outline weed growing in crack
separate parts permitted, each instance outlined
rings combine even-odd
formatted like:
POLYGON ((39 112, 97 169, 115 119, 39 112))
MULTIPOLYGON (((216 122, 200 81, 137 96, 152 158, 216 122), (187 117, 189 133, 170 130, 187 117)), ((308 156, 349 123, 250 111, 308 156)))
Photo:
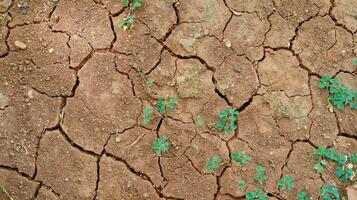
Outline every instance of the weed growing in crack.
POLYGON ((167 136, 165 135, 161 137, 156 140, 152 143, 152 149, 153 149, 157 156, 160 156, 162 152, 163 153, 167 152, 169 150, 170 144, 167 140, 167 136))
POLYGON ((333 105, 340 109, 344 109, 345 105, 349 105, 349 107, 353 109, 357 109, 357 92, 349 88, 345 85, 341 83, 339 79, 333 78, 326 76, 325 76, 320 79, 319 89, 327 88, 328 89, 330 94, 329 95, 328 99, 332 102, 333 105))
POLYGON ((245 152, 241 151, 234 151, 233 153, 232 151, 231 158, 233 161, 241 166, 243 166, 248 162, 252 160, 252 157, 248 156, 245 152))
POLYGON ((207 162, 205 166, 205 170, 209 172, 215 172, 217 171, 219 166, 223 160, 222 160, 220 156, 216 155, 215 155, 211 157, 207 162))
POLYGON ((167 113, 167 112, 170 113, 174 112, 175 106, 178 105, 178 101, 175 98, 167 96, 163 96, 165 97, 160 98, 157 103, 156 107, 159 113, 163 115, 167 113))
POLYGON ((145 108, 144 111, 144 118, 143 123, 144 125, 148 125, 154 118, 153 113, 154 112, 153 108, 149 107, 147 108, 145 108))
POLYGON ((146 81, 146 85, 149 87, 153 86, 153 85, 155 81, 153 78, 148 78, 146 81))
POLYGON ((300 192, 297 192, 297 199, 300 200, 313 200, 313 198, 308 196, 306 192, 302 191, 298 191, 300 192))
POLYGON ((335 187, 329 184, 325 184, 320 190, 319 193, 319 197, 320 197, 324 200, 340 200, 340 194, 339 190, 335 187))
POLYGON ((337 168, 335 172, 335 176, 339 178, 341 182, 345 183, 349 180, 351 180, 355 177, 355 173, 353 169, 353 164, 356 162, 357 158, 356 154, 352 154, 349 159, 349 163, 348 160, 348 156, 344 154, 337 154, 336 150, 332 148, 328 149, 328 148, 324 146, 320 146, 314 151, 313 155, 313 159, 318 160, 318 163, 314 165, 315 170, 319 173, 323 173, 324 171, 324 167, 328 164, 327 160, 334 161, 337 166, 337 168))
POLYGON ((135 20, 135 16, 133 15, 131 15, 131 11, 133 11, 142 6, 142 0, 121 0, 123 3, 125 7, 129 8, 129 12, 127 16, 121 20, 120 19, 119 26, 119 27, 123 29, 124 31, 128 30, 132 30, 134 28, 135 20))
POLYGON ((247 200, 268 200, 268 196, 263 189, 259 188, 255 191, 253 191, 247 192, 245 196, 247 200))
POLYGON ((199 126, 204 126, 205 125, 205 121, 203 119, 199 118, 197 118, 196 121, 199 126))
POLYGON ((265 183, 268 178, 265 174, 265 167, 261 166, 257 166, 256 169, 256 175, 257 175, 254 179, 255 182, 261 185, 265 183))
POLYGON ((278 186, 283 190, 289 190, 289 191, 295 188, 294 177, 292 176, 287 176, 283 178, 278 182, 278 186))
POLYGON ((238 114, 239 116, 239 111, 237 111, 234 109, 226 109, 219 114, 220 121, 216 122, 215 126, 217 130, 223 131, 227 134, 228 133, 234 132, 237 127, 236 123, 237 119, 238 114))

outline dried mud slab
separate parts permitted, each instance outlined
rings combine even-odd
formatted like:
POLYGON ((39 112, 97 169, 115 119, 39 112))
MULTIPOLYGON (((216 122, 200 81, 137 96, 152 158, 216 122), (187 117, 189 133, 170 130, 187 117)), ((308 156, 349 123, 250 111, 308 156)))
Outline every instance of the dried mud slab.
POLYGON ((175 10, 173 4, 174 1, 170 0, 152 0, 149 2, 143 2, 142 7, 137 10, 135 16, 149 28, 151 35, 158 39, 165 39, 165 37, 169 31, 177 22, 175 10))
POLYGON ((7 36, 9 33, 9 28, 8 30, 7 26, 0 26, 0 57, 6 56, 5 55, 9 52, 8 47, 6 42, 7 36))
POLYGON ((313 107, 309 117, 312 121, 312 125, 310 131, 310 141, 314 144, 318 146, 327 146, 331 145, 334 140, 339 132, 335 114, 328 111, 333 108, 331 104, 328 100, 328 91, 324 89, 322 90, 318 88, 320 82, 319 78, 311 77, 310 81, 312 96, 313 103, 313 107))
POLYGON ((227 98, 230 103, 239 108, 245 103, 256 93, 259 83, 259 81, 255 70, 251 62, 242 56, 232 55, 215 71, 214 77, 218 91, 227 98))
POLYGON ((352 153, 357 151, 357 141, 355 139, 341 136, 338 136, 335 141, 334 146, 334 147, 338 153, 339 152, 346 154, 352 154, 352 153))
POLYGON ((300 68, 298 59, 289 51, 283 50, 277 50, 279 51, 266 52, 265 59, 258 64, 258 71, 261 83, 262 84, 269 87, 269 90, 273 90, 284 91, 288 96, 301 95, 309 95, 310 93, 308 82, 308 72, 300 68))
POLYGON ((334 18, 336 18, 338 23, 344 25, 348 30, 352 32, 356 32, 357 28, 357 2, 353 0, 338 0, 334 1, 334 6, 331 13, 334 18))
POLYGON ((20 60, 21 56, 11 52, 6 58, 0 58, 0 75, 1 79, 0 86, 0 144, 0 152, 2 156, 0 156, 0 164, 3 165, 16 168, 21 172, 25 173, 31 176, 35 173, 35 159, 38 140, 43 129, 54 127, 59 121, 59 115, 61 102, 61 98, 51 98, 46 95, 41 94, 35 91, 30 84, 23 79, 27 74, 23 72, 24 66, 20 65, 10 64, 20 60))
POLYGON ((318 199, 318 194, 320 189, 324 184, 319 175, 314 168, 315 163, 316 165, 316 160, 313 159, 313 153, 315 149, 308 143, 300 142, 293 144, 293 148, 289 158, 287 161, 283 171, 284 171, 283 175, 284 177, 289 175, 294 177, 295 184, 295 188, 290 191, 280 191, 281 196, 285 199, 292 199, 296 198, 296 193, 299 191, 303 191, 307 192, 307 194, 315 199, 318 199))
POLYGON ((103 156, 100 161, 99 165, 100 165, 99 173, 100 175, 97 195, 97 199, 132 199, 145 200, 149 199, 152 200, 159 200, 160 198, 153 187, 150 182, 144 179, 140 176, 131 172, 126 165, 119 161, 117 161, 112 158, 107 156, 103 156))
POLYGON ((142 109, 140 100, 134 96, 131 82, 126 75, 121 74, 115 70, 114 59, 114 54, 108 53, 95 53, 91 59, 85 64, 78 74, 80 83, 76 91, 75 97, 68 99, 65 108, 65 112, 64 121, 62 127, 69 137, 77 144, 87 150, 100 153, 110 134, 118 132, 122 132, 126 129, 133 127, 136 123, 142 109))
POLYGON ((328 15, 324 17, 316 17, 305 23, 301 27, 298 32, 298 37, 294 42, 292 47, 295 53, 299 55, 303 64, 313 72, 322 75, 333 75, 340 70, 352 72, 356 69, 351 63, 353 63, 353 43, 352 36, 344 28, 336 27, 333 21, 328 15))
POLYGON ((36 179, 41 181, 52 188, 61 195, 61 198, 72 200, 81 199, 86 200, 93 199, 95 192, 97 176, 97 158, 91 155, 84 153, 78 149, 74 148, 59 131, 54 131, 52 132, 46 132, 40 142, 39 152, 37 162, 37 167, 38 171, 36 177, 36 179))
MULTIPOLYGON (((113 50, 122 54, 129 55, 131 59, 128 61, 130 68, 134 68, 143 72, 143 73, 147 73, 159 62, 161 54, 163 48, 157 40, 151 36, 151 32, 149 28, 144 24, 138 20, 135 23, 135 31, 125 31, 118 26, 114 26, 114 30, 116 34, 117 39, 113 45, 113 50)), ((119 22, 122 18, 126 17, 127 13, 124 13, 112 19, 115 22, 119 22)))
MULTIPOLYGON (((229 40, 232 44, 232 46, 237 54, 240 55, 244 54, 248 51, 259 51, 259 46, 261 46, 265 39, 265 35, 269 30, 269 22, 265 19, 260 19, 256 13, 245 13, 239 16, 233 16, 233 17, 228 24, 224 32, 224 38, 229 40), (248 49, 252 47, 254 49, 248 49)), ((260 59, 252 57, 255 60, 260 59)))
POLYGON ((38 192, 38 194, 36 198, 36 200, 60 200, 60 199, 57 195, 52 192, 52 190, 47 187, 41 186, 41 187, 38 192))
POLYGON ((56 8, 51 17, 52 25, 52 29, 56 31, 62 31, 67 33, 73 35, 77 34, 88 41, 94 49, 99 49, 110 48, 111 44, 114 40, 114 36, 113 32, 111 28, 111 23, 108 15, 108 11, 100 5, 95 3, 94 1, 80 0, 72 1, 68 1, 59 1, 56 8))
POLYGON ((160 87, 167 86, 171 86, 174 82, 173 80, 175 76, 177 69, 176 65, 177 63, 178 58, 173 56, 166 50, 164 50, 162 54, 160 63, 152 70, 148 77, 149 78, 153 78, 154 80, 154 84, 160 87))
POLYGON ((111 14, 116 14, 120 12, 120 11, 124 9, 124 5, 122 1, 105 0, 94 0, 95 2, 100 4, 104 6, 111 14))
POLYGON ((14 0, 12 4, 12 5, 8 11, 12 17, 12 20, 7 24, 11 27, 14 27, 18 25, 36 23, 48 20, 56 5, 55 1, 51 0, 34 0, 28 1, 18 0, 14 0))
POLYGON ((236 199, 231 196, 227 195, 223 194, 225 195, 219 194, 217 196, 217 200, 234 200, 236 199))
POLYGON ((293 23, 296 25, 300 23, 309 19, 310 18, 319 14, 324 15, 328 14, 330 7, 331 4, 329 0, 312 0, 308 1, 304 0, 297 0, 293 1, 287 0, 274 0, 277 12, 284 18, 293 23))
POLYGON ((72 68, 76 68, 85 61, 85 60, 90 54, 92 50, 92 48, 86 39, 83 38, 78 35, 72 35, 68 44, 70 47, 70 65, 72 68))
POLYGON ((272 48, 278 48, 283 47, 287 48, 291 46, 291 41, 295 35, 295 30, 297 25, 284 18, 277 13, 273 13, 269 18, 271 25, 270 31, 266 34, 266 40, 264 44, 272 48))
POLYGON ((268 17, 269 15, 275 11, 274 4, 275 3, 271 0, 255 1, 237 0, 226 0, 226 2, 228 6, 232 10, 234 14, 239 16, 243 13, 257 13, 259 17, 259 18, 263 19, 268 17))
POLYGON ((180 199, 195 200, 213 200, 216 192, 218 188, 216 184, 216 177, 212 175, 208 174, 202 174, 194 168, 191 162, 184 156, 179 157, 163 157, 160 159, 164 177, 167 181, 167 185, 163 188, 162 193, 166 196, 180 199))
MULTIPOLYGON (((36 191, 40 184, 40 183, 30 180, 22 176, 18 173, 14 171, 11 171, 6 169, 0 168, 0 187, 6 190, 9 196, 16 200, 18 199, 25 200, 29 200, 34 199, 36 191)), ((0 194, 0 198, 5 199, 3 200, 8 200, 8 199, 4 197, 3 198, 1 192, 0 194)))
POLYGON ((147 175, 157 188, 163 183, 163 179, 160 175, 160 169, 158 159, 155 154, 151 147, 153 141, 157 139, 156 132, 152 131, 139 127, 135 127, 124 132, 124 133, 113 135, 110 139, 106 148, 106 152, 125 161, 131 167, 137 172, 147 175))
POLYGON ((184 1, 177 3, 177 7, 180 14, 180 23, 197 23, 201 24, 203 29, 207 30, 209 35, 213 35, 222 40, 222 34, 226 25, 230 18, 231 14, 229 10, 225 5, 223 1, 209 0, 197 0, 195 1, 184 1))
POLYGON ((12 55, 17 57, 5 58, 8 60, 8 64, 12 65, 24 74, 24 80, 37 90, 50 96, 70 96, 76 81, 75 71, 70 69, 68 64, 69 54, 70 50, 66 43, 68 40, 68 36, 63 33, 56 33, 51 31, 47 24, 41 23, 43 24, 34 24, 17 27, 11 30, 8 40, 10 51, 16 51, 15 42, 21 38, 23 43, 27 46, 25 50, 21 50, 12 55))
MULTIPOLYGON (((349 134, 347 135, 353 136, 357 136, 357 122, 356 124, 357 118, 357 114, 356 110, 352 109, 348 106, 346 105, 344 110, 340 110, 336 108, 335 110, 337 117, 338 123, 340 127, 340 133, 349 134)), ((347 86, 355 91, 357 91, 357 76, 347 73, 342 72, 337 75, 337 78, 340 80, 347 86)))

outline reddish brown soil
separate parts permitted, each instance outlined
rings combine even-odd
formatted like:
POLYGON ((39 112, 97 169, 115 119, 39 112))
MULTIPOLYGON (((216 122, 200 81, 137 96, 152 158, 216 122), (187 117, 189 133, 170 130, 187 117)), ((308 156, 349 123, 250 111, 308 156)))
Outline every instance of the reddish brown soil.
POLYGON ((123 31, 118 24, 120 19, 127 15, 128 10, 117 0, 28 0, 28 12, 25 16, 21 7, 26 0, 13 0, 9 7, 3 5, 4 0, 0 1, 0 199, 29 200, 129 200, 148 199, 223 200, 243 199, 246 192, 239 190, 238 180, 247 180, 247 190, 257 189, 253 180, 256 165, 265 165, 269 180, 262 186, 271 199, 295 199, 296 191, 305 190, 316 199, 320 187, 325 183, 336 184, 345 195, 344 186, 331 174, 320 175, 313 169, 315 162, 311 157, 316 146, 331 146, 344 153, 357 153, 357 111, 349 108, 340 111, 328 102, 328 91, 318 89, 319 78, 324 75, 335 76, 357 91, 357 66, 352 64, 357 54, 357 0, 194 0, 143 0, 143 6, 134 12, 137 18, 133 31, 123 31), (174 112, 164 118, 157 117, 147 125, 143 125, 143 108, 154 105, 165 94, 179 99, 179 104, 174 112), (220 112, 230 107, 241 111, 238 120, 239 128, 231 135, 215 130, 214 126, 220 112), (170 151, 157 158, 151 148, 151 144, 158 136, 169 135, 170 151), (229 155, 236 150, 245 152, 254 158, 243 169, 232 162, 229 155), (290 192, 280 191, 276 182, 286 175, 294 175, 297 188, 290 192), (204 170, 206 161, 214 155, 219 155, 224 161, 213 175, 204 170), (145 86, 145 78, 154 78, 155 84, 149 88, 145 86), (26 49, 19 50, 14 41, 26 43, 26 49), (197 126, 197 118, 205 120, 205 126, 197 126))

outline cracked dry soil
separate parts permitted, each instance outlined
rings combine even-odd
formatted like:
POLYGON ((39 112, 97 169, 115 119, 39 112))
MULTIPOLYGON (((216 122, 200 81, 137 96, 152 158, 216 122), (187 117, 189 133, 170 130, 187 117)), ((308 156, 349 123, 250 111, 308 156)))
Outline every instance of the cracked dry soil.
MULTIPOLYGON (((238 180, 251 180, 255 175, 255 167, 260 164, 266 167, 268 180, 264 187, 271 199, 295 199, 296 190, 305 190, 316 199, 319 190, 325 182, 336 184, 343 192, 345 186, 328 174, 321 176, 313 169, 312 151, 318 146, 333 146, 341 152, 357 152, 357 112, 348 108, 331 110, 327 91, 317 89, 319 78, 324 75, 336 76, 352 88, 357 89, 357 66, 352 64, 357 52, 357 0, 351 0, 158 0, 143 1, 143 6, 134 12, 137 18, 134 30, 130 32, 119 29, 118 22, 127 12, 122 3, 114 0, 18 0, 8 1, 0 0, 0 184, 8 193, 0 192, 0 200, 8 200, 10 195, 14 200, 129 200, 150 199, 223 200, 244 199, 244 193, 238 187, 238 180), (175 112, 164 118, 156 117, 149 125, 143 125, 143 108, 154 105, 164 94, 176 97, 180 103, 175 112), (225 134, 214 129, 219 113, 229 107, 239 110, 238 128, 234 134, 225 134), (169 134, 173 145, 168 152, 157 158, 151 148, 151 143, 158 137, 169 134), (231 151, 246 151, 254 159, 242 171, 230 159, 231 151), (295 175, 297 188, 290 193, 279 190, 276 182, 285 175, 295 175), (213 155, 220 155, 224 162, 214 174, 204 172, 205 162, 213 155), (156 81, 150 91, 144 84, 148 76, 156 81), (197 118, 205 120, 206 126, 196 126, 197 118), (28 11, 25 16, 21 5, 28 1, 28 11)), ((256 187, 251 184, 247 184, 248 190, 256 187)))

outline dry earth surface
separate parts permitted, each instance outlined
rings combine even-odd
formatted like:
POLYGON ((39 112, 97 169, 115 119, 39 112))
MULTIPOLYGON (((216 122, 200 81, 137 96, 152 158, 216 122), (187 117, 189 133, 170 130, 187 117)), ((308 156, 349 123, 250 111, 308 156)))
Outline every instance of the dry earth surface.
MULTIPOLYGON (((321 176, 313 169, 315 161, 310 158, 316 146, 331 146, 344 153, 357 152, 357 111, 349 108, 338 110, 328 102, 328 91, 318 89, 319 78, 325 75, 337 77, 352 88, 357 89, 357 66, 352 64, 357 54, 357 0, 143 0, 143 6, 134 12, 137 18, 133 31, 123 31, 117 23, 126 15, 127 9, 117 0, 0 0, 0 185, 9 193, 0 192, 0 199, 29 200, 131 200, 148 199, 225 200, 244 199, 244 192, 238 189, 238 180, 251 180, 255 175, 255 166, 264 165, 269 178, 264 187, 270 199, 295 199, 296 190, 305 190, 317 200, 317 193, 324 183, 336 184, 345 195, 345 186, 328 174, 321 176), (167 94, 180 100, 175 112, 163 118, 157 117, 148 125, 143 125, 143 108, 155 105, 158 99, 167 94), (213 129, 219 113, 228 108, 235 108, 241 112, 238 118, 238 129, 230 135, 213 129), (151 148, 152 141, 163 135, 169 135, 172 146, 168 152, 157 158, 151 148), (230 160, 231 151, 244 151, 254 159, 242 170, 230 160), (295 176, 297 189, 290 192, 278 190, 277 181, 286 174, 295 176), (204 171, 205 162, 214 155, 220 155, 224 162, 214 174, 204 171), (154 85, 148 89, 145 84, 146 78, 154 78, 154 85), (197 126, 197 118, 204 119, 207 125, 197 126)), ((254 189, 255 185, 247 184, 248 189, 254 189)))

